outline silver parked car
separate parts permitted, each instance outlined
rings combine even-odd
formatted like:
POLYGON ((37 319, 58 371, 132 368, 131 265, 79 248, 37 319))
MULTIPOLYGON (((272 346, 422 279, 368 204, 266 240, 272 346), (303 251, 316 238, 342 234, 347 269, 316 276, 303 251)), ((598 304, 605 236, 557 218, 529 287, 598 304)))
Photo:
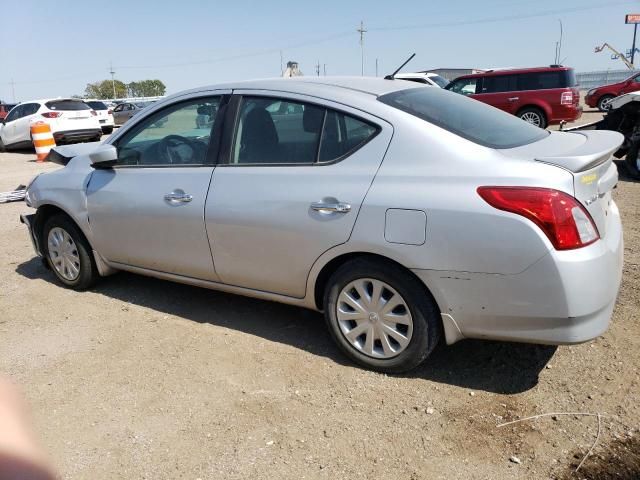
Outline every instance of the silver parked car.
POLYGON ((324 311, 329 330, 341 350, 358 364, 384 372, 402 372, 422 363, 443 336, 449 345, 466 337, 557 344, 584 342, 601 334, 608 327, 621 279, 623 247, 620 217, 611 193, 619 177, 610 156, 624 140, 619 133, 603 131, 568 133, 544 131, 490 106, 441 89, 418 87, 406 81, 329 77, 267 80, 215 86, 180 93, 148 107, 104 143, 55 148, 50 158, 66 167, 37 177, 27 189, 27 202, 36 212, 21 218, 29 227, 35 248, 63 284, 78 290, 89 288, 99 278, 121 270, 324 311), (211 121, 197 121, 204 111, 211 112, 211 121))

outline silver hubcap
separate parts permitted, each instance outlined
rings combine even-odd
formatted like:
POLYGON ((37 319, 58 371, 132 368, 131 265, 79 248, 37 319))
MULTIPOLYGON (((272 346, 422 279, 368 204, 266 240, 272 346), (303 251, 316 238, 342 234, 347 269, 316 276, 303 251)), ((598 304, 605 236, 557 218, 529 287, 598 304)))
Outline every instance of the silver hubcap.
POLYGON ((413 324, 411 313, 405 301, 399 293, 386 283, 375 279, 363 278, 354 281, 345 286, 339 294, 336 311, 339 327, 343 335, 352 346, 370 357, 388 359, 396 356, 406 349, 410 342, 412 336, 413 324))
POLYGON ((72 281, 78 278, 80 271, 80 260, 78 251, 75 243, 71 236, 63 229, 59 227, 55 227, 48 233, 48 251, 50 260, 53 266, 60 276, 67 280, 72 281))
POLYGON ((602 110, 609 110, 611 106, 610 104, 612 100, 612 98, 602 99, 600 106, 602 110))
POLYGON ((541 122, 540 116, 534 112, 525 112, 521 117, 521 119, 531 124, 536 126, 540 126, 541 122))

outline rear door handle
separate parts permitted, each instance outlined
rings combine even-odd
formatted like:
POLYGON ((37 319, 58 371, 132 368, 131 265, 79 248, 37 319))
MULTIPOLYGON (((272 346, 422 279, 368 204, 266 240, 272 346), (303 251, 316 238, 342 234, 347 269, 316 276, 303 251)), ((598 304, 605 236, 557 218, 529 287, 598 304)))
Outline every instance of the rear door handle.
POLYGON ((187 203, 193 201, 193 196, 180 191, 175 191, 165 195, 164 196, 165 201, 172 203, 187 203))
POLYGON ((328 213, 348 213, 351 209, 351 205, 343 202, 330 203, 320 202, 315 202, 311 204, 311 208, 316 211, 328 213))
POLYGON ((519 97, 511 97, 507 99, 509 100, 508 101, 512 102, 520 100, 519 99, 519 97))

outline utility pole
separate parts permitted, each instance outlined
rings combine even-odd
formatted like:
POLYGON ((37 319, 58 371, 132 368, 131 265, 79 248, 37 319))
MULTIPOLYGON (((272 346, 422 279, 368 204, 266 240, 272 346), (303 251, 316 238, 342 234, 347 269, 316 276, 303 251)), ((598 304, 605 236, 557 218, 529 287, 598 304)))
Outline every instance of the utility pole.
POLYGON ((11 83, 12 92, 12 96, 13 102, 14 104, 16 102, 15 89, 15 83, 12 77, 10 84, 11 83))
POLYGON ((110 72, 112 80, 113 95, 113 99, 116 99, 116 91, 114 77, 115 72, 113 69, 112 62, 110 62, 110 72))
POLYGON ((281 49, 280 52, 280 75, 282 76, 284 72, 283 55, 283 53, 281 49))
POLYGON ((326 64, 323 64, 323 73, 325 77, 326 75, 326 64))
POLYGON ((320 66, 319 59, 315 67, 316 72, 317 76, 320 76, 320 66))
POLYGON ((634 67, 635 68, 634 60, 636 47, 636 43, 637 25, 638 25, 637 22, 634 26, 633 45, 632 44, 631 56, 631 60, 630 58, 631 63, 634 67))
POLYGON ((561 20, 559 18, 560 30, 560 36, 558 44, 558 50, 556 64, 560 64, 562 58, 561 54, 563 35, 563 25, 561 20))
POLYGON ((378 77, 378 58, 376 58, 375 61, 375 76, 378 77))
POLYGON ((360 26, 356 31, 359 32, 360 36, 361 56, 361 76, 364 76, 364 35, 367 31, 364 27, 363 21, 361 21, 360 26))

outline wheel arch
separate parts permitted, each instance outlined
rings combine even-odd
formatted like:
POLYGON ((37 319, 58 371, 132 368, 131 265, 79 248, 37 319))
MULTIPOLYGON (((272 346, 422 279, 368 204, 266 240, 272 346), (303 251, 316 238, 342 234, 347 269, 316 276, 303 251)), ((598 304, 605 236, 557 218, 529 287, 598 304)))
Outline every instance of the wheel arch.
POLYGON ((34 234, 40 243, 40 248, 43 254, 45 253, 43 249, 43 240, 42 235, 44 226, 47 220, 48 219, 57 214, 61 214, 66 216, 74 223, 89 245, 93 249, 91 242, 79 222, 70 214, 65 210, 59 206, 51 203, 47 203, 39 206, 36 210, 33 227, 34 231, 34 234))
POLYGON ((404 270, 417 281, 424 291, 433 301, 439 311, 441 311, 437 301, 431 290, 414 272, 399 262, 387 256, 375 253, 359 251, 343 253, 332 258, 324 264, 316 276, 313 285, 313 301, 316 309, 322 312, 324 295, 331 275, 339 268, 346 263, 358 258, 365 258, 382 263, 392 264, 404 270))

